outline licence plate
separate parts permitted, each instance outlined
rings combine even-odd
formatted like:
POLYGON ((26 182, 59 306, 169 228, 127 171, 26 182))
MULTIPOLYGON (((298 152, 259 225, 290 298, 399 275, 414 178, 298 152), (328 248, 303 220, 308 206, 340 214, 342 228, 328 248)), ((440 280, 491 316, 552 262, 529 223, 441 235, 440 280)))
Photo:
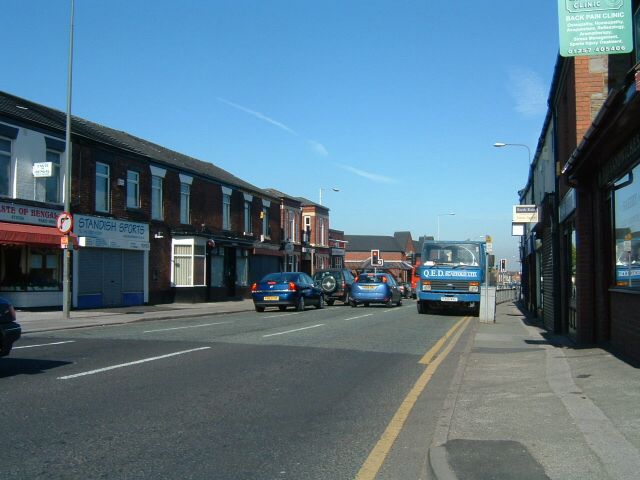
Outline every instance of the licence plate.
POLYGON ((374 290, 376 287, 372 285, 365 285, 361 287, 364 289, 367 290, 374 290))
POLYGON ((264 299, 264 301, 277 301, 279 300, 279 296, 266 296, 262 299, 264 299))
POLYGON ((441 297, 441 301, 446 302, 458 302, 458 298, 456 297, 441 297))

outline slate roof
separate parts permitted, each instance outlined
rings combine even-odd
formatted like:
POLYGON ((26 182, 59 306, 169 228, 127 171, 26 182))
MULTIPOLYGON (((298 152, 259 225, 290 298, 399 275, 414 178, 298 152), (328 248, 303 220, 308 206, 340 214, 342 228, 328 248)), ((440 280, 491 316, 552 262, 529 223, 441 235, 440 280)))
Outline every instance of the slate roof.
POLYGON ((349 242, 346 250, 350 252, 368 252, 373 249, 377 249, 386 252, 404 252, 404 246, 399 245, 395 238, 391 236, 359 235, 344 235, 345 240, 349 242))
MULTIPOLYGON (((162 165, 174 167, 184 173, 190 173, 206 177, 232 187, 236 187, 245 191, 271 197, 267 192, 237 177, 223 169, 211 163, 199 160, 121 131, 106 127, 72 115, 71 133, 75 137, 81 137, 145 157, 152 163, 162 165)), ((4 92, 0 91, 0 116, 43 127, 64 136, 66 125, 66 114, 62 112, 4 92)))

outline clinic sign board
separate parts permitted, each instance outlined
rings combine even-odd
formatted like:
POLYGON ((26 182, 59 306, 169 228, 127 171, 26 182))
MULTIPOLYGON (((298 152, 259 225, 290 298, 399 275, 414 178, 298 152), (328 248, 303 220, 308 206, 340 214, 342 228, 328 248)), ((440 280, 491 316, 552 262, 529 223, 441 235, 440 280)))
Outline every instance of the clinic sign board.
POLYGON ((79 238, 80 246, 86 247, 110 248, 136 250, 150 250, 149 235, 149 228, 148 224, 137 222, 118 220, 110 218, 79 215, 74 215, 74 226, 73 231, 79 238))
POLYGON ((559 31, 560 41, 560 54, 565 57, 622 54, 629 54, 633 49, 633 26, 631 8, 632 0, 558 0, 559 31))
POLYGON ((513 205, 513 217, 512 219, 513 223, 538 223, 539 221, 538 207, 535 205, 513 205))

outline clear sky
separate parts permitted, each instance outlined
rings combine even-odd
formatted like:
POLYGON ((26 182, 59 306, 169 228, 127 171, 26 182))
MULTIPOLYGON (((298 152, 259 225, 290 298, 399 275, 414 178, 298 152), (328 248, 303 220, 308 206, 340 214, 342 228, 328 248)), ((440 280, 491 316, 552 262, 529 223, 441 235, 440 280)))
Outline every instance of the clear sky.
MULTIPOLYGON (((529 153, 522 147, 493 148, 493 142, 520 143, 535 151, 547 109, 546 103, 558 51, 557 2, 549 0, 537 1, 493 0, 489 2, 405 0, 76 0, 72 114, 127 132, 216 165, 261 188, 273 188, 318 202, 319 189, 323 187, 323 203, 330 208, 330 226, 350 234, 392 235, 396 231, 411 231, 413 236, 436 235, 439 217, 441 239, 477 239, 486 234, 493 235, 495 256, 508 259, 510 268, 517 269, 517 237, 511 237, 512 205, 518 202, 517 191, 527 183, 529 153)), ((1 90, 65 111, 70 0, 2 0, 3 25, 0 31, 2 50, 1 90)))

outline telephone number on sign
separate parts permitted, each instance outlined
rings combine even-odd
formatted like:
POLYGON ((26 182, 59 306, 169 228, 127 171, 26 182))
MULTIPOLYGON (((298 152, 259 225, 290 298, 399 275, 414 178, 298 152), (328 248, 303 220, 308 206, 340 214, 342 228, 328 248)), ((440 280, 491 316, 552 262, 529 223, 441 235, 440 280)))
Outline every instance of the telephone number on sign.
POLYGON ((591 48, 583 48, 569 49, 567 50, 568 54, 574 54, 578 55, 583 54, 588 54, 593 52, 600 53, 625 52, 627 47, 618 45, 619 46, 611 46, 591 48))

